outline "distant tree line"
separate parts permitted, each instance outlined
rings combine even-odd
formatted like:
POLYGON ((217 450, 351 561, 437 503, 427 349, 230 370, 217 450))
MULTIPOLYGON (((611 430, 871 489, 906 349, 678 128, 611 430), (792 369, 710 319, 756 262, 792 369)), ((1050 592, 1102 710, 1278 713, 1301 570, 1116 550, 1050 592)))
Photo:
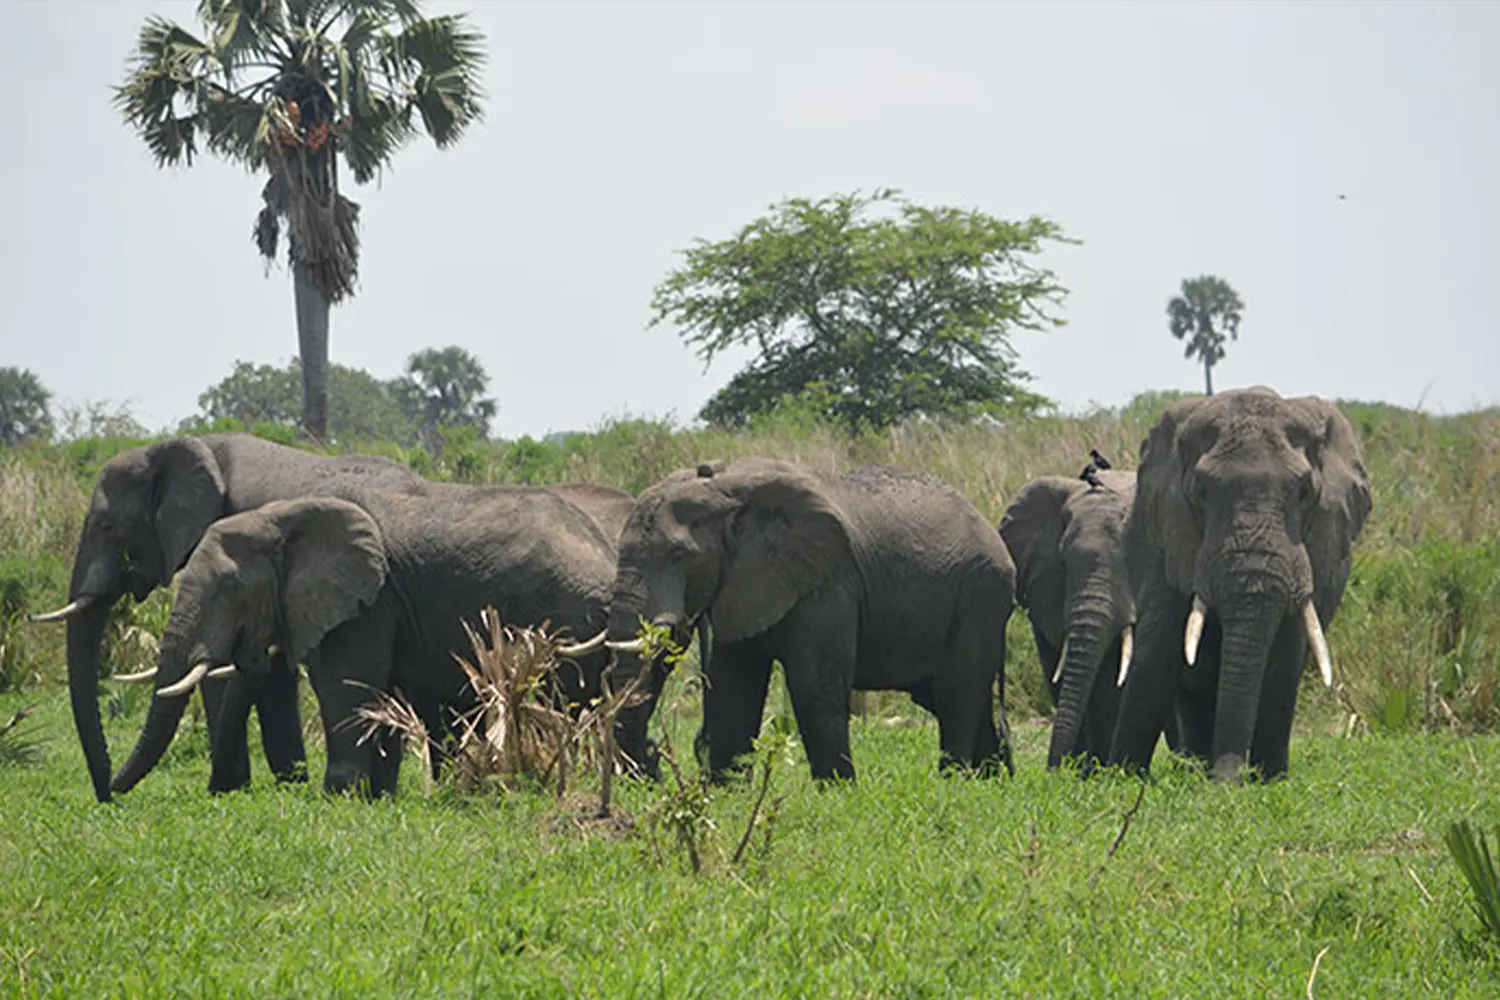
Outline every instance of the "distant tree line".
MULTIPOLYGON (((329 439, 396 442, 441 451, 444 431, 462 427, 481 439, 488 437, 497 402, 485 395, 490 379, 478 357, 458 346, 420 350, 409 357, 402 375, 383 381, 364 371, 335 364, 329 368, 329 439)), ((48 441, 58 434, 67 439, 106 436, 144 437, 150 433, 122 406, 96 402, 60 407, 60 421, 54 421, 51 393, 31 370, 0 368, 0 444, 14 447, 29 441, 48 441)), ((177 431, 194 432, 229 420, 250 428, 284 427, 292 438, 303 413, 303 383, 300 359, 294 358, 282 367, 237 360, 230 374, 198 396, 199 413, 180 422, 177 431)))

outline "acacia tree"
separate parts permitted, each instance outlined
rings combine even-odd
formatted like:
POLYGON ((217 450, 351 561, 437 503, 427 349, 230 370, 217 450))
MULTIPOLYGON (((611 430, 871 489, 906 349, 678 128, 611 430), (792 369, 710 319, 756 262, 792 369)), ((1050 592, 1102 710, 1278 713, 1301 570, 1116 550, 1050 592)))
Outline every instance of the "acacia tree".
POLYGON ((1191 358, 1196 354, 1203 362, 1206 395, 1213 395, 1212 367, 1225 357, 1225 339, 1236 339, 1244 304, 1231 286, 1224 279, 1214 276, 1205 275, 1182 281, 1180 295, 1172 298, 1168 304, 1169 330, 1175 338, 1186 341, 1185 358, 1191 358))
POLYGON ((46 439, 51 435, 52 423, 49 408, 51 394, 31 370, 14 367, 0 368, 0 444, 14 447, 29 439, 46 439))
POLYGON ((915 206, 891 188, 865 196, 857 192, 817 200, 787 199, 728 239, 714 243, 701 240, 682 253, 686 261, 654 289, 652 327, 669 320, 706 363, 732 345, 754 346, 760 354, 705 405, 699 416, 717 425, 737 426, 791 398, 850 429, 886 427, 910 415, 965 417, 980 412, 1031 411, 1048 402, 1023 388, 1031 376, 1017 368, 1009 337, 1014 330, 1060 326, 1065 322, 1046 312, 1067 294, 1052 272, 1031 262, 1045 241, 1071 242, 1054 222, 1038 217, 1011 223, 976 211, 915 206))
POLYGON ((252 237, 268 263, 276 259, 283 224, 293 285, 303 383, 303 429, 316 440, 326 439, 329 307, 354 294, 359 268, 358 205, 339 191, 340 159, 361 185, 376 176, 420 129, 445 149, 481 118, 479 75, 485 59, 482 34, 468 28, 462 15, 423 18, 416 0, 201 0, 197 12, 203 37, 155 15, 141 28, 125 83, 115 90, 115 102, 160 165, 190 165, 201 148, 267 177, 252 237))

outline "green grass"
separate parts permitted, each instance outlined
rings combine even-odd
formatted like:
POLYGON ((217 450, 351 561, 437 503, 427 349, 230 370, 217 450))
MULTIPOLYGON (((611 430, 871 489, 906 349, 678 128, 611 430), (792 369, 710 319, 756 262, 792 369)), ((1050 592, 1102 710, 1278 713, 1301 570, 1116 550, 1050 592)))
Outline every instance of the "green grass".
MULTIPOLYGON (((540 794, 476 801, 443 792, 425 801, 409 761, 400 799, 374 804, 325 799, 314 787, 275 788, 262 773, 246 794, 208 798, 206 738, 196 704, 160 768, 113 809, 93 804, 63 689, 63 628, 26 623, 24 614, 63 603, 72 553, 99 465, 136 440, 91 440, 0 455, 0 722, 35 704, 10 738, 43 748, 40 763, 0 753, 0 996, 336 996, 965 997, 984 996, 1193 997, 1495 996, 1500 989, 1500 947, 1486 938, 1442 835, 1459 818, 1484 831, 1499 827, 1500 692, 1500 411, 1439 418, 1376 404, 1343 405, 1363 441, 1376 501, 1330 641, 1343 687, 1336 698, 1310 678, 1301 692, 1290 780, 1270 787, 1219 788, 1182 766, 1161 765, 1113 856, 1109 854, 1139 785, 1110 775, 1086 783, 1043 771, 1048 704, 1025 619, 1012 617, 1005 697, 1019 746, 1016 778, 989 782, 938 779, 935 725, 903 695, 875 692, 855 730, 856 786, 814 789, 800 754, 777 772, 771 799, 783 797, 768 851, 758 833, 741 865, 727 864, 754 796, 745 788, 714 793, 705 875, 695 876, 667 836, 579 829, 540 794)), ((1165 399, 1148 395, 1120 411, 1034 420, 1006 429, 928 425, 851 439, 789 413, 735 435, 625 419, 560 443, 451 440, 440 455, 381 444, 347 446, 391 455, 434 477, 472 482, 602 481, 637 492, 671 470, 707 459, 769 454, 835 470, 881 460, 947 478, 993 521, 1033 475, 1076 472, 1092 445, 1126 469, 1165 399)), ((162 592, 117 610, 105 657, 116 672, 143 666, 171 603, 162 592)), ((104 714, 116 763, 137 735, 148 693, 105 689, 104 714)), ((697 702, 676 679, 667 711, 680 757, 688 757, 697 702)), ((618 792, 624 808, 643 821, 662 801, 662 790, 630 784, 618 792)), ((312 772, 321 779, 321 752, 312 740, 312 772)))
MULTIPOLYGON (((1017 777, 989 782, 936 776, 936 727, 869 720, 855 726, 856 786, 816 789, 801 757, 776 773, 772 796, 785 796, 767 851, 758 837, 737 869, 726 864, 753 797, 747 788, 714 793, 708 871, 697 877, 665 839, 658 857, 646 834, 587 833, 556 819, 554 800, 526 793, 502 800, 422 799, 409 772, 400 799, 373 804, 326 798, 312 787, 276 788, 260 772, 250 792, 210 799, 200 730, 118 807, 98 807, 89 796, 62 696, 50 694, 35 717, 49 752, 41 765, 0 769, 0 995, 119 997, 521 996, 656 997, 1302 997, 1320 952, 1315 996, 1494 996, 1500 959, 1481 939, 1463 879, 1442 846, 1447 823, 1464 816, 1485 829, 1500 823, 1500 807, 1489 794, 1500 771, 1500 739, 1421 735, 1298 738, 1291 779, 1273 786, 1215 787, 1184 767, 1161 768, 1113 857, 1107 855, 1139 785, 1114 776, 1086 782, 1042 770, 1046 726, 1020 726, 1017 777)), ((658 791, 627 784, 621 804, 640 817, 658 791)), ((121 751, 138 720, 110 725, 121 751)), ((691 733, 679 718, 678 747, 691 733)))

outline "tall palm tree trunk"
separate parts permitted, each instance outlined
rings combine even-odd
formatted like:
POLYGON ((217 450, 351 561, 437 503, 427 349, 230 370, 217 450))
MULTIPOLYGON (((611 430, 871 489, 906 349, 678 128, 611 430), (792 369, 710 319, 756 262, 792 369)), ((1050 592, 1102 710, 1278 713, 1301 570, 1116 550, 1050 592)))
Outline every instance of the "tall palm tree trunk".
MULTIPOLYGON (((1204 361, 1205 383, 1205 393, 1208 397, 1213 395, 1213 385, 1211 372, 1212 362, 1209 357, 1205 356, 1204 361)), ((326 318, 325 320, 325 346, 326 344, 326 318)))
POLYGON ((303 432, 320 444, 327 441, 328 357, 330 302, 319 290, 312 276, 311 268, 304 264, 296 264, 292 267, 296 317, 303 384, 303 432))

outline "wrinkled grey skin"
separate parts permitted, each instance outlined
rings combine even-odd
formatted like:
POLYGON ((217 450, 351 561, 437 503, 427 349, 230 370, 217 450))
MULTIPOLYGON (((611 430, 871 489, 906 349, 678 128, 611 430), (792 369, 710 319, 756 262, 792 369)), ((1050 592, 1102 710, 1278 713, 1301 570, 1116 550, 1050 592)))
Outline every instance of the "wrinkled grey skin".
MULTIPOLYGON (((212 527, 182 572, 172 618, 162 642, 157 691, 182 679, 196 663, 233 664, 253 673, 266 670, 265 647, 277 642, 295 662, 305 662, 323 716, 328 756, 325 790, 380 795, 394 791, 401 754, 393 736, 360 745, 356 709, 399 687, 433 734, 446 730, 444 709, 464 710, 473 706, 472 691, 453 655, 473 656, 460 618, 477 627, 479 611, 493 604, 506 624, 536 625, 546 621, 582 640, 603 629, 614 571, 615 544, 592 517, 551 489, 529 487, 472 487, 432 483, 417 495, 366 491, 357 505, 326 497, 274 503, 221 521, 212 527)), ((128 790, 158 762, 173 736, 188 697, 156 697, 133 756, 113 781, 115 791, 128 790)), ((583 656, 574 670, 561 672, 565 697, 574 700, 597 693, 605 653, 583 656)))
POLYGON ((1158 736, 1174 712, 1182 749, 1207 763, 1216 779, 1238 780, 1249 763, 1267 780, 1285 775, 1297 689, 1310 646, 1299 612, 1310 597, 1325 632, 1339 605, 1351 565, 1353 546, 1370 512, 1371 494, 1358 440, 1338 409, 1318 397, 1284 398, 1267 388, 1257 387, 1179 402, 1165 412, 1142 445, 1136 494, 1126 533, 1126 553, 1137 607, 1136 660, 1122 694, 1110 761, 1134 769, 1148 769, 1158 736), (1207 621, 1195 666, 1185 665, 1184 630, 1195 593, 1208 605, 1207 621))
MULTIPOLYGON (((92 604, 67 622, 68 675, 74 720, 98 800, 110 801, 110 763, 98 707, 99 652, 110 609, 126 592, 142 600, 156 587, 169 583, 209 526, 222 517, 275 500, 311 494, 341 495, 363 488, 419 489, 424 480, 397 463, 369 456, 320 457, 238 433, 174 439, 121 453, 105 464, 95 485, 74 562, 68 599, 93 598, 92 604)), ((270 768, 282 779, 299 778, 306 770, 296 698, 296 674, 278 661, 257 689, 240 680, 205 684, 204 697, 213 734, 221 700, 239 703, 247 714, 252 697, 257 699, 264 747, 270 768)), ((234 767, 248 779, 248 754, 242 744, 234 767)))
POLYGON ((1123 535, 1136 484, 1135 472, 1107 470, 1097 473, 1103 487, 1093 487, 1078 478, 1046 477, 1035 479, 1020 491, 999 524, 1000 533, 1017 567, 1016 602, 1028 612, 1044 676, 1057 709, 1048 752, 1048 768, 1057 768, 1065 759, 1079 757, 1085 770, 1108 757, 1118 704, 1117 684, 1123 630, 1135 623, 1135 613, 1123 547, 1123 535), (1060 683, 1052 681, 1066 648, 1060 683))
MULTIPOLYGON (((996 734, 994 685, 1003 683, 1005 624, 1012 606, 1015 570, 996 532, 960 493, 936 480, 873 466, 845 475, 826 475, 783 461, 744 459, 730 464, 676 472, 642 494, 621 539, 610 617, 611 640, 632 639, 639 618, 671 628, 678 641, 706 613, 712 620, 712 662, 703 704, 711 774, 716 781, 728 776, 758 734, 773 659, 780 661, 813 777, 853 779, 848 727, 851 690, 904 690, 938 718, 943 761, 990 771, 1013 767, 1002 705, 996 734)), ((649 699, 620 719, 620 746, 639 761, 654 700, 649 699)), ((626 679, 642 668, 640 656, 622 655, 616 670, 626 679)))

